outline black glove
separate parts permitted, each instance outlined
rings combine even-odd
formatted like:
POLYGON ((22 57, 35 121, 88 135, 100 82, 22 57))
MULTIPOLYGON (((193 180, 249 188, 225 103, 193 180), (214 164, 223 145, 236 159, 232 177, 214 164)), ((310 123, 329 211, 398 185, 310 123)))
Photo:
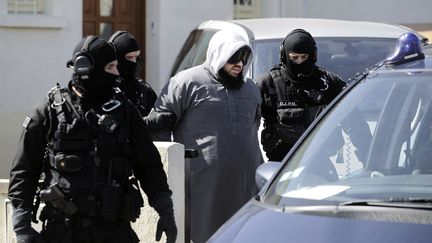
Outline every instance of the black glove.
POLYGON ((38 232, 31 227, 31 218, 32 216, 31 209, 27 208, 21 208, 17 207, 19 208, 14 208, 13 212, 12 221, 13 227, 16 234, 17 243, 43 243, 44 241, 38 232))
POLYGON ((160 241, 162 234, 162 232, 165 232, 167 241, 165 242, 170 243, 175 243, 177 236, 177 230, 175 222, 174 216, 175 215, 172 214, 168 215, 161 215, 157 224, 156 237, 156 241, 160 241))
POLYGON ((156 241, 160 241, 163 232, 165 232, 167 240, 167 243, 175 243, 177 235, 177 230, 174 216, 173 203, 171 197, 171 192, 159 192, 151 197, 149 201, 150 205, 156 210, 160 217, 157 225, 156 236, 156 241))
POLYGON ((144 116, 144 121, 149 131, 155 132, 156 131, 172 131, 176 122, 176 116, 174 113, 163 111, 157 112, 159 111, 152 110, 145 118, 144 116))
POLYGON ((308 90, 299 90, 300 95, 304 96, 303 97, 316 104, 323 104, 326 103, 322 101, 324 101, 324 95, 322 92, 312 89, 308 90))
POLYGON ((274 124, 270 125, 267 125, 266 128, 263 129, 261 133, 261 143, 263 147, 263 150, 267 153, 271 153, 278 143, 279 141, 279 139, 276 133, 276 129, 274 129, 274 124))
POLYGON ((44 241, 39 233, 31 227, 27 229, 19 232, 16 232, 16 235, 17 243, 42 243, 46 242, 44 241))

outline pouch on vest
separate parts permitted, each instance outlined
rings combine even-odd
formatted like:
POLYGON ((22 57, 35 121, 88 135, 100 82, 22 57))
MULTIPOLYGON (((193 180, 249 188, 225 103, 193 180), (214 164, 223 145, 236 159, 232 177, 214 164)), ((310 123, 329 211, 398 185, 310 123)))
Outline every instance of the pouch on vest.
POLYGON ((288 124, 292 123, 293 119, 297 119, 298 118, 303 117, 304 113, 305 113, 305 109, 303 108, 297 107, 299 108, 281 108, 277 109, 277 112, 279 120, 282 124, 288 124))
POLYGON ((129 181, 128 185, 124 194, 121 204, 122 206, 120 214, 120 218, 124 220, 124 221, 128 221, 135 222, 137 218, 138 219, 140 215, 141 209, 144 205, 144 201, 141 193, 137 179, 133 176, 129 181))
POLYGON ((113 116, 106 114, 100 115, 96 113, 93 109, 91 109, 85 113, 85 118, 89 125, 93 127, 106 133, 112 134, 118 128, 119 124, 115 119, 113 116))
POLYGON ((114 183, 111 184, 106 187, 102 188, 101 193, 101 216, 104 220, 112 222, 116 221, 120 211, 123 191, 121 185, 114 183))
POLYGON ((83 167, 83 162, 81 157, 76 155, 65 155, 61 153, 60 153, 54 156, 54 163, 53 165, 58 171, 63 172, 71 173, 80 171, 83 167))
POLYGON ((293 144, 298 140, 305 130, 305 126, 300 124, 286 125, 279 124, 275 124, 276 133, 277 133, 279 138, 284 142, 286 143, 293 144))

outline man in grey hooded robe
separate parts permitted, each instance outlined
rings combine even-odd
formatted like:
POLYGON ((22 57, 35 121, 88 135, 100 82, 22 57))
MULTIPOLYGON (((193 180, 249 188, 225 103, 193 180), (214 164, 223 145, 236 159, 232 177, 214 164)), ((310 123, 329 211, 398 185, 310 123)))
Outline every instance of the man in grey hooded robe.
POLYGON ((204 242, 227 220, 242 206, 257 193, 254 177, 256 168, 263 162, 257 134, 261 117, 260 111, 261 99, 259 88, 253 80, 244 78, 253 58, 252 49, 244 37, 237 33, 223 30, 218 32, 212 37, 207 51, 206 60, 203 64, 183 71, 172 77, 163 89, 155 104, 155 110, 175 113, 177 120, 172 132, 174 141, 181 143, 188 149, 197 149, 199 154, 197 158, 191 159, 191 237, 194 243, 204 242))

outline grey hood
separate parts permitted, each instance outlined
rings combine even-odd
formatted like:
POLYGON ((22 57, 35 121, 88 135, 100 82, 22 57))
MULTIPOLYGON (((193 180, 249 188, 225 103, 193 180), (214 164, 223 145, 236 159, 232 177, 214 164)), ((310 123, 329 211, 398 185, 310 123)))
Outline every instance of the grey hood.
POLYGON ((244 77, 245 77, 253 58, 253 51, 250 45, 246 39, 241 35, 239 33, 228 30, 221 30, 216 33, 209 42, 209 46, 207 50, 206 59, 204 63, 209 69, 210 72, 216 77, 218 77, 218 72, 227 62, 232 55, 239 49, 245 46, 249 47, 251 51, 251 55, 250 55, 246 65, 244 65, 242 73, 244 77))

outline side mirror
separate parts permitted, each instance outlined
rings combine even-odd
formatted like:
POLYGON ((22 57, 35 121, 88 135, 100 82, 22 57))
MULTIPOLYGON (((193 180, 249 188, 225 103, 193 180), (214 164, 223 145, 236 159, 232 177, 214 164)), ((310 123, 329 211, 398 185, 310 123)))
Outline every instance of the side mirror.
POLYGON ((270 161, 260 165, 257 169, 255 174, 255 178, 256 184, 259 190, 261 190, 264 186, 280 168, 281 168, 282 164, 281 162, 274 162, 270 161))

